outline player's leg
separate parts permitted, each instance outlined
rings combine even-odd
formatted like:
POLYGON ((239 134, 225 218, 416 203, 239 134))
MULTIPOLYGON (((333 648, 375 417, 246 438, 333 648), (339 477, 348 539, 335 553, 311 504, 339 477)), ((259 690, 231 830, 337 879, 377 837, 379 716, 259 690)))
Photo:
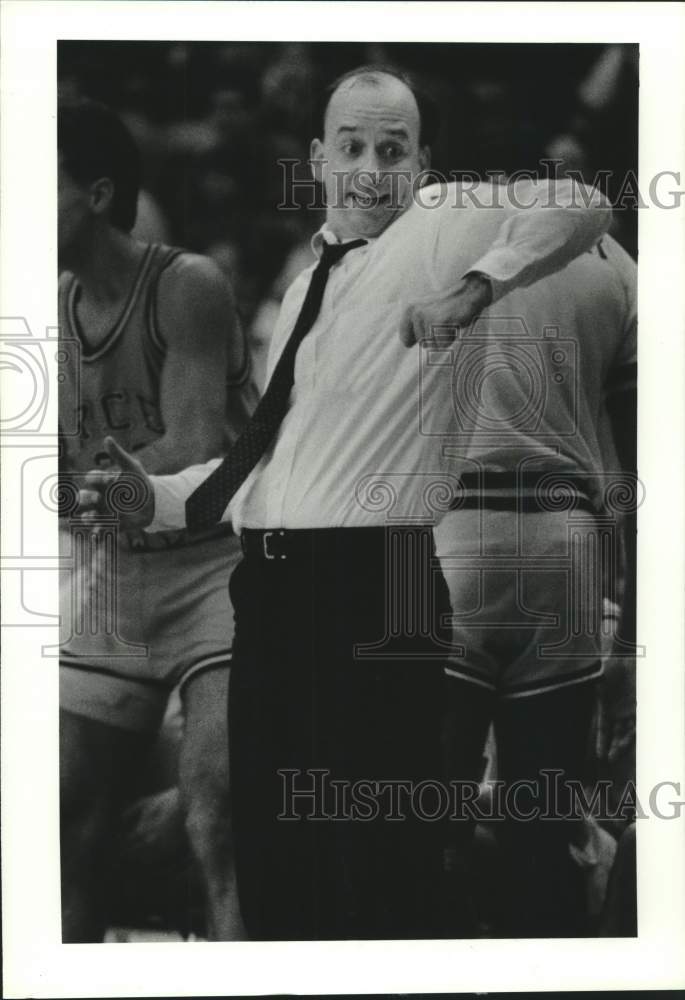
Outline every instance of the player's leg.
POLYGON ((623 832, 618 842, 617 851, 610 876, 605 900, 600 922, 599 935, 603 937, 637 937, 638 927, 636 873, 636 829, 635 822, 631 822, 623 832))
POLYGON ((499 777, 510 791, 515 782, 531 783, 506 800, 515 810, 498 829, 507 873, 505 893, 506 925, 503 929, 507 935, 550 937, 581 936, 588 932, 585 916, 585 896, 582 872, 573 860, 570 849, 580 820, 574 815, 575 805, 568 782, 582 783, 585 776, 589 736, 596 703, 596 682, 589 681, 543 694, 502 700, 496 718, 499 777))
POLYGON ((448 514, 435 530, 436 544, 450 595, 453 650, 446 669, 446 698, 444 728, 446 779, 450 787, 452 807, 448 829, 447 862, 450 927, 454 936, 471 936, 476 929, 475 897, 479 887, 474 882, 473 843, 477 812, 478 784, 483 777, 485 744, 494 709, 495 691, 502 651, 492 649, 492 636, 501 630, 490 630, 488 614, 495 619, 511 601, 512 586, 507 576, 483 572, 475 560, 499 552, 501 531, 488 530, 489 524, 480 510, 467 509, 448 514))
POLYGON ((444 726, 445 768, 447 785, 450 789, 451 810, 448 831, 447 854, 449 928, 453 936, 469 936, 475 932, 475 898, 478 887, 473 884, 473 869, 472 847, 477 817, 478 785, 483 775, 484 751, 488 730, 493 714, 493 692, 487 688, 448 674, 447 678, 444 726))
POLYGON ((229 802, 227 707, 229 665, 231 661, 233 641, 233 613, 228 594, 229 576, 240 555, 239 542, 234 536, 220 536, 173 550, 169 555, 170 569, 163 581, 150 583, 158 594, 158 612, 155 622, 155 671, 180 685, 185 722, 180 755, 180 788, 187 832, 206 890, 208 934, 218 940, 236 940, 244 937, 236 894, 229 802))
POLYGON ((589 736, 596 707, 596 680, 601 671, 601 571, 598 556, 604 549, 593 514, 582 509, 522 513, 517 522, 516 538, 523 560, 512 609, 517 609, 517 626, 512 635, 511 653, 504 663, 499 682, 500 701, 496 717, 498 777, 504 781, 506 822, 497 825, 508 874, 504 900, 506 913, 504 932, 516 936, 575 936, 588 933, 583 875, 571 856, 570 845, 579 834, 580 819, 568 813, 578 811, 567 782, 582 784, 587 775, 589 736))
POLYGON ((112 823, 122 792, 130 782, 150 744, 148 734, 123 729, 61 709, 60 716, 60 817, 62 884, 62 938, 65 943, 102 942, 106 924, 106 887, 112 823))
POLYGON ((244 940, 246 936, 240 914, 235 879, 229 793, 227 711, 229 664, 225 661, 220 667, 196 674, 183 690, 185 726, 181 749, 179 779, 187 833, 203 879, 207 900, 209 937, 215 940, 244 940))
POLYGON ((124 793, 131 787, 162 716, 167 696, 167 689, 143 679, 150 661, 143 641, 145 621, 141 614, 138 564, 121 549, 116 550, 116 564, 112 563, 110 546, 93 546, 88 536, 75 539, 71 533, 60 530, 60 555, 69 563, 60 576, 61 649, 60 668, 60 775, 63 941, 102 941, 106 911, 106 888, 112 819, 124 793), (116 589, 117 614, 113 629, 109 620, 113 585, 116 589))

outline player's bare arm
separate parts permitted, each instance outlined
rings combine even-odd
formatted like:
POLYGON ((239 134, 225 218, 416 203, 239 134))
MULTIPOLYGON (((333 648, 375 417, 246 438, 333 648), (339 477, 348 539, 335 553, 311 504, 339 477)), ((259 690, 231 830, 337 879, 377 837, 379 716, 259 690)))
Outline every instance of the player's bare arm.
POLYGON ((165 431, 162 437, 138 452, 136 456, 149 474, 169 474, 217 455, 222 451, 227 376, 244 366, 242 338, 238 336, 238 324, 234 298, 230 285, 214 262, 199 255, 183 254, 162 274, 158 291, 158 327, 168 347, 160 383, 160 409, 165 431))

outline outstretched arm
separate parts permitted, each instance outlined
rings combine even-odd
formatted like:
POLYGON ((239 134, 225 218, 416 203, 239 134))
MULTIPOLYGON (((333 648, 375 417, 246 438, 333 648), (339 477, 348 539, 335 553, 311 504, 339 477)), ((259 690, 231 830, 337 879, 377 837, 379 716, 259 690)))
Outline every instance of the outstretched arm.
POLYGON ((93 470, 85 476, 85 487, 79 491, 79 515, 84 523, 96 523, 101 512, 106 509, 117 514, 122 528, 128 531, 146 529, 156 531, 181 529, 185 527, 185 502, 192 492, 207 478, 220 462, 220 457, 167 476, 149 475, 137 457, 128 453, 109 436, 103 441, 111 462, 111 467, 93 470))
MULTIPOLYGON (((579 255, 589 250, 608 229, 613 214, 608 199, 598 190, 565 178, 554 182, 522 179, 491 187, 497 206, 494 210, 474 208, 479 214, 478 226, 474 228, 473 254, 478 254, 469 270, 486 275, 493 286, 493 302, 515 288, 526 287, 540 279, 563 268, 579 255)), ((446 228, 443 234, 443 254, 451 235, 446 228)))
POLYGON ((435 236, 432 248, 431 272, 437 290, 408 308, 401 323, 400 336, 406 347, 431 334, 431 327, 466 326, 487 306, 515 288, 524 287, 566 266, 573 259, 591 248, 607 230, 611 221, 611 205, 599 191, 566 179, 553 183, 525 179, 505 185, 480 183, 472 187, 449 185, 447 199, 441 190, 423 192, 421 198, 426 211, 436 211, 435 236), (431 209, 431 197, 436 201, 431 209))

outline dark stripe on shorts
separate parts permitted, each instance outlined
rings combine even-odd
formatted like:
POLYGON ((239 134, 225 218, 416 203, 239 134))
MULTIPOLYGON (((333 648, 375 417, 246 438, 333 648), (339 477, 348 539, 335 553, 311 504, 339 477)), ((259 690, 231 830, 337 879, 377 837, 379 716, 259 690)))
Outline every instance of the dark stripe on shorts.
POLYGON ((232 648, 227 648, 211 655, 202 657, 197 660, 186 668, 181 678, 177 683, 179 692, 182 696, 186 687, 197 677, 213 670, 222 669, 229 669, 232 658, 232 648))
POLYGON ((456 666, 451 664, 445 667, 445 673, 450 678, 476 684, 497 692, 501 698, 515 698, 539 693, 543 694, 556 688, 595 679, 601 675, 603 667, 600 659, 590 665, 579 670, 560 677, 543 678, 510 685, 499 691, 500 686, 485 678, 482 673, 465 665, 456 666))
POLYGON ((456 666, 450 663, 445 666, 444 670, 447 676, 453 679, 462 680, 482 686, 494 691, 497 687, 494 683, 483 677, 482 673, 465 665, 461 665, 456 666))
POLYGON ((560 677, 552 677, 509 686, 501 693, 501 697, 512 698, 540 693, 541 694, 556 688, 595 679, 601 675, 603 669, 602 660, 597 660, 590 665, 579 670, 560 677))

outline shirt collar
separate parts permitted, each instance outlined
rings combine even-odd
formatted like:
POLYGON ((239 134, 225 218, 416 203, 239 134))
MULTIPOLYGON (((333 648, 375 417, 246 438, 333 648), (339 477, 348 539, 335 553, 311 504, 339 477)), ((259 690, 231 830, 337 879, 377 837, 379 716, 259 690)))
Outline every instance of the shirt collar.
MULTIPOLYGON (((339 241, 330 228, 326 221, 322 226, 313 236, 311 240, 311 248, 316 257, 320 258, 323 248, 323 243, 334 244, 341 242, 351 242, 358 237, 343 241, 339 241)), ((374 243, 376 238, 364 237, 368 245, 374 243)))

